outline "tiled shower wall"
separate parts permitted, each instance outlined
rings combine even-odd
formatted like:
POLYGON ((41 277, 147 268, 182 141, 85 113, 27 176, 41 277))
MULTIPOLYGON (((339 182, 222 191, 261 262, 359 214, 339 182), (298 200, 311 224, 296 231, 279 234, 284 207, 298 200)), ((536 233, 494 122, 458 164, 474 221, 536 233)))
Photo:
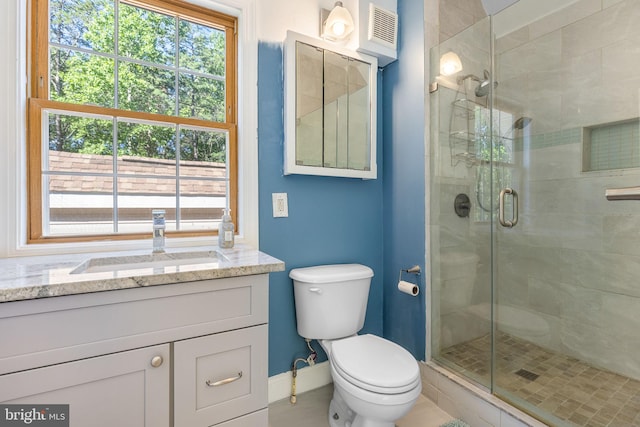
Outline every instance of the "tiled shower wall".
POLYGON ((520 224, 515 229, 502 232, 498 238, 498 296, 500 302, 527 308, 545 318, 549 325, 550 335, 541 339, 538 344, 635 378, 640 378, 640 363, 636 355, 640 352, 640 342, 637 331, 640 326, 640 290, 637 283, 640 270, 640 252, 638 242, 640 223, 637 201, 609 202, 604 197, 605 188, 636 186, 640 180, 638 173, 580 173, 581 144, 578 137, 573 143, 530 150, 531 165, 520 184, 521 204, 520 224))
MULTIPOLYGON (((606 201, 605 188, 640 186, 640 172, 637 168, 583 172, 583 128, 633 119, 639 117, 640 57, 640 0, 608 1, 582 0, 557 13, 537 21, 497 40, 497 77, 499 84, 497 108, 534 119, 515 141, 515 154, 519 179, 512 184, 520 193, 520 224, 512 230, 500 229, 498 236, 498 302, 525 308, 544 318, 550 326, 549 335, 536 339, 540 345, 637 379, 640 375, 640 337, 637 332, 640 327, 640 203, 636 201, 606 201)), ((639 146, 637 138, 631 145, 639 146)))
POLYGON ((481 0, 440 0, 439 5, 438 17, 439 27, 439 42, 442 42, 461 32, 487 16, 483 6, 481 0))

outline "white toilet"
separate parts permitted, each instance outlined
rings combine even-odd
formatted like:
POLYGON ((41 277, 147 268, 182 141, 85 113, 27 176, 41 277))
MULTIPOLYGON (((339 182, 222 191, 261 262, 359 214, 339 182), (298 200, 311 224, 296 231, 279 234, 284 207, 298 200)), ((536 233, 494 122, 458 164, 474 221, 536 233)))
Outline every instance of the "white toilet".
POLYGON ((368 267, 357 264, 342 264, 293 269, 290 273, 294 286, 298 334, 305 338, 318 340, 328 356, 334 385, 334 393, 329 410, 329 424, 333 427, 394 427, 394 422, 409 412, 421 392, 421 384, 419 368, 416 360, 409 352, 397 344, 373 335, 355 335, 363 328, 370 284, 374 272, 368 267))

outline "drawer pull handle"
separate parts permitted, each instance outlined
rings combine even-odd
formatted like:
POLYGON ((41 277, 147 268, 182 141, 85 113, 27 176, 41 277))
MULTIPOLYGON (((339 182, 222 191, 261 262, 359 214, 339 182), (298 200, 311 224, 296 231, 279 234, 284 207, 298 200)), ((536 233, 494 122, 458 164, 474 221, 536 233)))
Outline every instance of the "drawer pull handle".
POLYGON ((214 382, 210 380, 206 380, 206 385, 210 387, 215 387, 225 385, 236 381, 242 378, 244 372, 240 371, 237 376, 224 379, 217 381, 214 382))

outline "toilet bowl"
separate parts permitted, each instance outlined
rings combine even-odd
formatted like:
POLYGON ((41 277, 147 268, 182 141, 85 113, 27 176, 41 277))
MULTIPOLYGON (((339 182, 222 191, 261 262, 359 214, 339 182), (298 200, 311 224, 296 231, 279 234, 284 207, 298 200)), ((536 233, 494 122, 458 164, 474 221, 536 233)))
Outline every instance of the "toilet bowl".
POLYGON ((416 360, 407 350, 397 344, 375 335, 356 335, 363 327, 369 288, 373 271, 368 267, 356 264, 344 264, 293 269, 290 274, 294 284, 298 333, 305 338, 318 340, 329 358, 331 373, 334 384, 334 394, 329 407, 329 424, 333 427, 394 427, 394 422, 408 413, 415 403, 421 391, 420 371, 416 360))
POLYGON ((321 345, 329 357, 331 373, 334 384, 334 398, 337 393, 340 402, 330 406, 329 419, 331 427, 387 427, 394 426, 394 422, 408 413, 412 408, 421 392, 421 380, 418 366, 413 356, 400 346, 377 336, 368 334, 355 336, 339 340, 322 340, 321 345))

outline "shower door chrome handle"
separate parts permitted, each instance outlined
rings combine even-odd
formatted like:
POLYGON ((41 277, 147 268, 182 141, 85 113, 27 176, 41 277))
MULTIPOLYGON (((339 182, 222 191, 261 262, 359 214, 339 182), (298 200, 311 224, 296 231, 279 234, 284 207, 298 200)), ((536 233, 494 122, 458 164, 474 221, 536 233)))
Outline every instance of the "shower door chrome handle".
POLYGON ((499 199, 499 205, 498 218, 500 223, 503 227, 512 228, 517 224, 518 220, 518 195, 516 191, 511 188, 506 187, 500 192, 499 199), (505 214, 504 210, 505 204, 505 199, 506 195, 512 195, 513 200, 512 209, 512 216, 511 220, 505 220, 505 214))

